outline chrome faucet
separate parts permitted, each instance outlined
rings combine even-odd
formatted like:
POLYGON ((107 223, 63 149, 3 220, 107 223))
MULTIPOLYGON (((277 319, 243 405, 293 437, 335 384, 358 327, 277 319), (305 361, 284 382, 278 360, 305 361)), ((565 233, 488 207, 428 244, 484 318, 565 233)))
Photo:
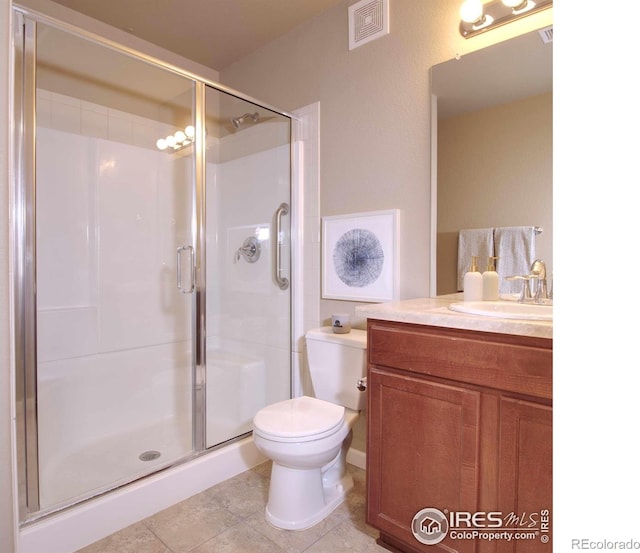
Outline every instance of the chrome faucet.
POLYGON ((518 302, 523 303, 548 303, 544 300, 549 300, 551 297, 548 291, 547 286, 546 265, 542 260, 537 259, 531 264, 529 275, 515 276, 507 277, 507 280, 523 280, 523 285, 518 302), (533 291, 531 285, 531 281, 533 281, 533 291))
POLYGON ((537 282, 535 291, 533 295, 533 299, 534 303, 539 303, 543 300, 549 298, 547 287, 546 266, 542 260, 536 259, 532 264, 530 270, 530 274, 534 277, 537 282))
POLYGON ((261 247, 259 242, 257 238, 251 236, 246 239, 243 244, 236 252, 234 258, 234 262, 239 261, 242 257, 249 263, 255 263, 260 257, 261 251, 261 247))

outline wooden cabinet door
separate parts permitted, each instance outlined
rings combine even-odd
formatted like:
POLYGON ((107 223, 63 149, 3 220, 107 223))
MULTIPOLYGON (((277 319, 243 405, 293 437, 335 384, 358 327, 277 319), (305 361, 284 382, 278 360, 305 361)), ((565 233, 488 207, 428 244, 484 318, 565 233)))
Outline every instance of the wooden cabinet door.
POLYGON ((436 545, 426 545, 419 542, 411 532, 412 521, 417 512, 429 507, 445 512, 462 510, 474 512, 478 507, 479 443, 480 393, 474 390, 428 381, 399 372, 371 367, 368 379, 368 427, 367 472, 368 491, 367 522, 381 531, 381 541, 397 547, 401 545, 404 551, 430 552, 475 551, 475 544, 470 540, 452 540, 448 537, 436 545))
POLYGON ((524 532, 531 530, 538 531, 535 539, 522 539, 498 542, 498 552, 515 552, 519 553, 552 551, 551 535, 552 485, 552 410, 550 406, 503 397, 500 406, 500 435, 498 452, 499 484, 498 498, 499 508, 503 514, 513 513, 511 526, 519 529, 524 532))

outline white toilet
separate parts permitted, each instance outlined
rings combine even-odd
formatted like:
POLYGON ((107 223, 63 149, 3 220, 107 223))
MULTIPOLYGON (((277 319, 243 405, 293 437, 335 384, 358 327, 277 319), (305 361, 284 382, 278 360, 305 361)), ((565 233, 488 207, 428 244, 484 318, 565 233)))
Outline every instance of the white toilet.
POLYGON ((322 520, 341 503, 353 485, 353 481, 346 471, 346 454, 350 444, 353 426, 366 402, 366 394, 357 387, 359 380, 366 375, 366 331, 353 329, 349 334, 334 334, 330 326, 306 332, 306 341, 309 366, 315 397, 304 396, 287 400, 265 407, 256 414, 253 421, 254 443, 259 450, 273 461, 268 502, 265 511, 266 520, 278 528, 300 530, 311 527, 322 520))

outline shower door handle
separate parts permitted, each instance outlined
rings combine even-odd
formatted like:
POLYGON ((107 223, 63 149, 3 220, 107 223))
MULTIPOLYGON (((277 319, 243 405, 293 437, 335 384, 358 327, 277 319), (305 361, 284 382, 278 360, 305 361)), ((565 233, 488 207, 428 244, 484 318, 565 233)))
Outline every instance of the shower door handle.
POLYGON ((276 282, 281 290, 287 290, 289 287, 289 280, 282 276, 282 269, 281 265, 282 261, 282 246, 283 242, 282 231, 282 216, 289 214, 289 207, 287 203, 282 203, 278 208, 275 215, 276 225, 276 238, 277 242, 276 246, 275 255, 274 278, 276 282))
POLYGON ((177 259, 176 263, 177 271, 177 288, 183 293, 192 293, 195 288, 195 266, 194 262, 195 260, 193 247, 189 245, 183 245, 177 248, 177 259), (182 258, 185 251, 189 252, 189 286, 184 288, 182 281, 182 258))

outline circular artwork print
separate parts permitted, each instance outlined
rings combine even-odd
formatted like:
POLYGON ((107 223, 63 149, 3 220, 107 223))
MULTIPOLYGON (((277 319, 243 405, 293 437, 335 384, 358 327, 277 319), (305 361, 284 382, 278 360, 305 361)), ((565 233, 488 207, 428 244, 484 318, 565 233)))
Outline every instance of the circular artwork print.
POLYGON ((382 272, 384 261, 384 253, 380 242, 374 233, 365 229, 356 228, 344 233, 335 244, 333 255, 334 266, 336 273, 342 282, 351 287, 363 287, 371 284, 376 281, 382 272))

